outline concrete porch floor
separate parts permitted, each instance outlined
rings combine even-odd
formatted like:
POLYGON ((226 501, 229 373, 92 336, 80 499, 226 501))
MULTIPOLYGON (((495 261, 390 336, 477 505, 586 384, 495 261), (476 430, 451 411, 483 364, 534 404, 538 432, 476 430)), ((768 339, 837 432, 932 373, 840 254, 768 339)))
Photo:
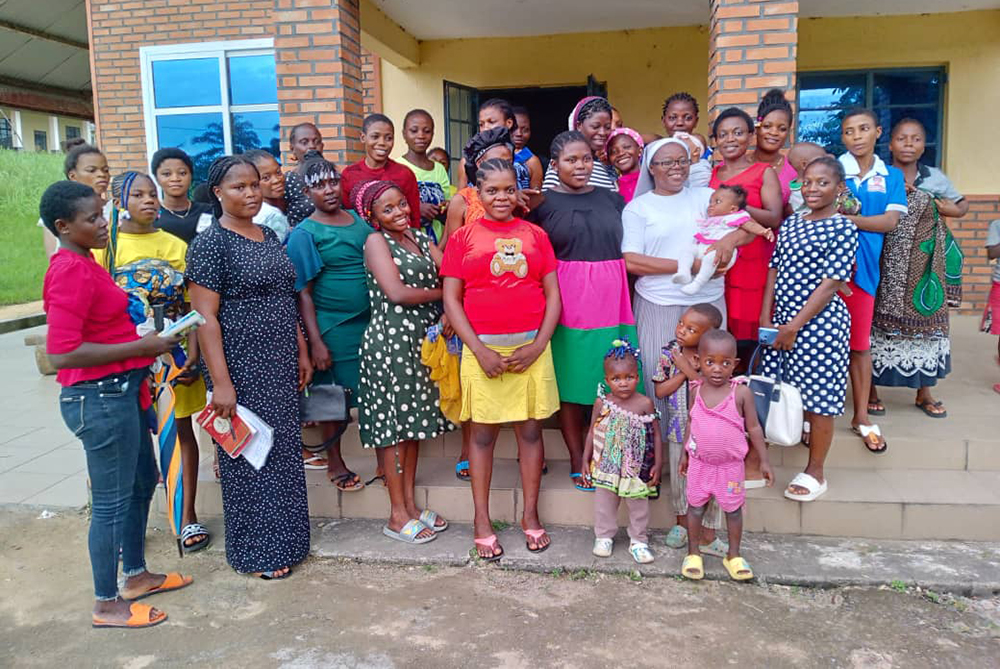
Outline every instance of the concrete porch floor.
MULTIPOLYGON (((817 502, 802 505, 781 498, 782 488, 806 460, 805 447, 768 449, 778 477, 775 488, 750 492, 746 521, 747 531, 893 539, 939 539, 1000 540, 1000 440, 995 421, 1000 399, 990 388, 1000 377, 1000 370, 993 362, 996 340, 977 331, 978 318, 959 315, 952 320, 953 372, 934 392, 948 406, 948 419, 929 419, 913 406, 913 392, 905 389, 882 389, 889 413, 879 420, 891 446, 886 456, 871 456, 849 429, 849 418, 840 419, 828 464, 829 492, 817 502)), ((45 330, 38 328, 0 336, 0 368, 8 382, 0 390, 0 503, 79 507, 86 502, 86 474, 82 449, 63 424, 58 413, 58 388, 53 378, 37 375, 31 350, 23 346, 23 336, 45 330)), ((459 451, 458 433, 422 445, 417 501, 460 523, 471 521, 471 497, 467 484, 456 480, 452 469, 459 451)), ((557 429, 546 429, 545 440, 550 473, 543 479, 540 511, 545 522, 557 525, 588 525, 591 521, 590 496, 572 488, 566 452, 557 429)), ((387 513, 388 501, 384 488, 377 484, 357 493, 342 493, 326 482, 322 472, 309 472, 310 511, 316 518, 381 518, 387 513)), ((512 431, 504 430, 498 447, 491 507, 494 519, 511 523, 519 519, 521 498, 512 431)), ((211 451, 204 448, 198 502, 200 512, 208 516, 221 514, 221 494, 211 472, 211 451)), ((374 474, 374 457, 360 447, 355 427, 345 437, 344 452, 349 465, 365 479, 374 474)), ((665 491, 654 505, 653 527, 670 527, 673 513, 665 491)))

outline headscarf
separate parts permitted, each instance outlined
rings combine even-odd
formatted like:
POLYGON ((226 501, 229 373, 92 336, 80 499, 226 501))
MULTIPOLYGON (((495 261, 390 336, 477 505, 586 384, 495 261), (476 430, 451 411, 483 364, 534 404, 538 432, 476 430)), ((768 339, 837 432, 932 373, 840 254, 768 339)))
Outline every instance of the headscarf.
POLYGON ((640 134, 636 131, 630 128, 625 127, 621 127, 613 130, 610 134, 605 145, 605 153, 608 153, 612 140, 618 136, 626 135, 635 141, 640 150, 641 153, 645 145, 640 134))
POLYGON ((374 219, 372 212, 372 206, 379 197, 390 189, 399 187, 394 182, 385 180, 377 180, 373 179, 356 185, 351 192, 350 199, 356 212, 374 228, 379 230, 380 226, 374 219))
POLYGON ((633 200, 648 192, 651 192, 655 186, 650 170, 650 164, 655 154, 663 147, 669 144, 675 144, 683 148, 686 155, 690 158, 690 152, 688 146, 682 140, 671 137, 662 138, 653 142, 645 148, 642 159, 642 167, 634 193, 633 200))
POLYGON ((509 147, 513 156, 514 146, 509 130, 505 126, 501 126, 479 132, 470 138, 463 150, 463 155, 465 159, 465 168, 469 183, 474 185, 477 162, 494 146, 503 145, 509 147))
POLYGON ((585 105, 590 102, 595 100, 606 99, 601 96, 586 96, 577 103, 573 109, 568 119, 568 130, 576 130, 577 118, 585 105))

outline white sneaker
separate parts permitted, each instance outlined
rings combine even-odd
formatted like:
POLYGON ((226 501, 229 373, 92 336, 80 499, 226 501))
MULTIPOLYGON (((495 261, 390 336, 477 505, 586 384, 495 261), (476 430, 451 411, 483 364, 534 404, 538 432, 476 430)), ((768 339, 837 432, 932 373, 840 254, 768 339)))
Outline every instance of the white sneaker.
POLYGON ((647 544, 641 543, 631 543, 630 546, 629 551, 636 563, 643 564, 652 563, 655 559, 647 544))
POLYGON ((611 557, 613 550, 613 540, 606 538, 596 538, 593 549, 593 555, 604 558, 611 557))

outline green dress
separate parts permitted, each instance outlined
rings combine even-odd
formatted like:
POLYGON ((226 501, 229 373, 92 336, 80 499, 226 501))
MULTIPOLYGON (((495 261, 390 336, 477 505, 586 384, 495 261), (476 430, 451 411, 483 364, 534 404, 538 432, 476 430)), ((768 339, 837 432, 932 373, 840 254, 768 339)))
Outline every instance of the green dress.
MULTIPOLYGON (((367 448, 382 448, 392 446, 402 441, 431 439, 455 427, 440 413, 438 389, 429 376, 429 369, 421 363, 421 347, 427 328, 438 321, 442 313, 442 304, 438 302, 410 305, 394 304, 389 300, 370 270, 366 270, 371 308, 371 319, 364 333, 361 347, 359 419, 362 444, 367 448)), ((429 252, 430 238, 421 231, 410 229, 421 251, 420 255, 405 248, 383 233, 404 285, 430 289, 441 287, 437 269, 429 252)))
POLYGON ((349 406, 356 406, 359 380, 359 351, 362 337, 370 317, 370 310, 364 264, 364 243, 374 229, 354 212, 347 209, 354 221, 346 226, 332 226, 307 218, 294 228, 287 238, 287 252, 296 269, 296 290, 301 291, 309 282, 313 282, 312 295, 319 329, 324 343, 330 352, 332 364, 328 370, 317 370, 312 381, 318 384, 336 383, 350 390, 349 406))

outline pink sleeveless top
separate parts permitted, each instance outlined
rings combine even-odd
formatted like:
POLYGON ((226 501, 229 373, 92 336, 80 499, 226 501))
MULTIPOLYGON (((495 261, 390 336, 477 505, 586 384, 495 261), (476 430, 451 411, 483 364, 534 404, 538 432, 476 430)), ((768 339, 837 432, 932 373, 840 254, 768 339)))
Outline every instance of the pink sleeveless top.
POLYGON ((686 447, 690 456, 709 464, 719 465, 735 461, 742 462, 749 450, 745 432, 745 422, 736 405, 736 387, 747 382, 746 378, 741 376, 730 380, 730 392, 716 407, 708 407, 701 396, 700 389, 705 380, 699 379, 690 381, 690 386, 695 389, 696 394, 689 418, 690 436, 686 447))

